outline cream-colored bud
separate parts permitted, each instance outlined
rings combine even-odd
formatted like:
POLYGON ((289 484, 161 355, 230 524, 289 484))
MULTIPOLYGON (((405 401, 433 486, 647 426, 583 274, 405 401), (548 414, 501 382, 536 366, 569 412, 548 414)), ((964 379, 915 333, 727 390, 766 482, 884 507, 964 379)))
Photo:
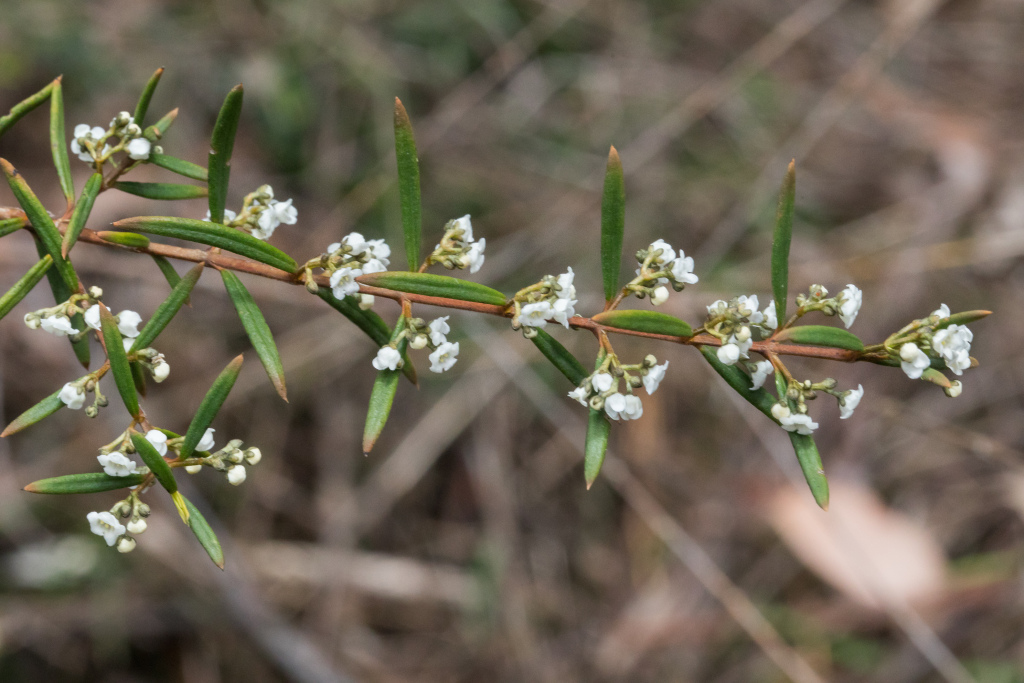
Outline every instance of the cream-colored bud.
POLYGON ((122 536, 116 545, 118 553, 128 553, 134 550, 136 546, 136 540, 128 536, 122 536))
POLYGON ((409 345, 412 349, 416 349, 416 350, 424 348, 427 345, 428 339, 425 335, 416 335, 410 343, 409 345))
POLYGON ((88 291, 89 294, 92 299, 100 299, 103 295, 103 291, 101 287, 95 286, 91 286, 88 291))
POLYGON ((168 363, 164 362, 159 362, 153 366, 152 371, 153 378, 155 382, 160 383, 164 381, 169 376, 170 368, 168 363))
POLYGON ((194 474, 198 473, 203 469, 203 465, 189 465, 184 468, 187 474, 194 474))
POLYGON ((134 534, 140 534, 146 531, 148 525, 144 519, 139 518, 131 521, 126 525, 129 533, 134 534))
POLYGON ((651 295, 651 303, 655 306, 659 306, 669 299, 669 289, 664 286, 660 286, 655 289, 651 295))
POLYGON ((27 327, 34 330, 39 329, 41 325, 41 318, 37 314, 33 313, 29 313, 24 316, 24 321, 27 327))
POLYGON ((360 294, 360 301, 358 305, 360 309, 364 310, 368 310, 372 308, 375 300, 373 295, 365 294, 360 294))
POLYGON ((952 398, 956 398, 962 393, 962 389, 963 385, 959 380, 954 380, 951 384, 949 388, 945 388, 944 393, 948 396, 952 398))
POLYGON ((259 448, 255 447, 251 447, 244 452, 244 457, 246 461, 251 465, 255 465, 260 462, 262 456, 259 448))
POLYGON ((244 467, 239 465, 235 465, 228 469, 226 475, 229 482, 233 485, 239 485, 245 481, 246 477, 246 471, 244 467))
POLYGON ((751 329, 747 326, 741 326, 735 335, 737 341, 741 343, 745 342, 749 340, 751 336, 751 329))

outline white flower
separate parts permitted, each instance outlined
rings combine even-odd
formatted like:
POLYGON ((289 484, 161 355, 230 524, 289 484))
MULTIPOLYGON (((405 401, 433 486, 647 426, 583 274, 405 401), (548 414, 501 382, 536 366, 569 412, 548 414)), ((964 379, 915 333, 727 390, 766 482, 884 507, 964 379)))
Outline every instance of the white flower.
POLYGON ((666 373, 669 363, 667 360, 663 365, 651 367, 643 378, 643 384, 648 394, 653 394, 658 388, 666 373))
POLYGON ((552 308, 550 303, 545 300, 540 302, 527 304, 522 307, 519 321, 521 325, 540 328, 546 325, 552 314, 552 308))
MULTIPOLYGON (((237 213, 228 209, 224 209, 223 214, 223 223, 226 224, 231 222, 237 217, 237 213)), ((208 209, 203 220, 206 221, 211 221, 211 213, 208 209)))
POLYGON ((339 250, 342 246, 342 242, 335 242, 328 245, 326 249, 325 253, 330 254, 334 253, 334 252, 339 250))
POLYGON ((771 362, 767 360, 763 360, 754 364, 751 372, 752 390, 760 389, 764 384, 768 376, 774 373, 774 368, 771 362))
POLYGON ((119 537, 126 533, 126 528, 118 520, 114 515, 109 512, 94 512, 88 513, 87 518, 89 522, 91 532, 104 538, 108 546, 113 546, 119 537))
POLYGON ((279 223, 290 225, 297 223, 297 210, 292 204, 292 198, 285 201, 271 201, 270 207, 279 223))
POLYGON ((762 315, 763 319, 762 325, 769 329, 776 329, 778 326, 776 307, 775 301, 773 299, 770 304, 764 310, 762 315))
POLYGON ((625 409, 621 412, 622 419, 638 419, 642 416, 643 410, 643 406, 641 400, 638 396, 630 394, 625 397, 625 409))
POLYGON ((363 274, 363 271, 357 268, 343 268, 334 272, 330 278, 330 283, 333 295, 338 299, 342 299, 346 296, 355 294, 359 292, 359 285, 354 279, 363 274))
POLYGON ((136 312, 129 310, 124 310, 117 317, 118 328, 123 336, 133 338, 139 336, 138 326, 141 322, 141 316, 136 312))
POLYGON ((368 245, 361 234, 356 232, 347 234, 342 240, 340 244, 351 248, 351 255, 356 256, 366 251, 368 245))
POLYGON ((215 442, 214 437, 215 428, 208 428, 196 446, 194 450, 203 451, 213 451, 215 442))
POLYGON ((615 382, 614 377, 608 373, 598 373, 591 381, 595 391, 599 393, 603 393, 609 390, 615 382))
POLYGON ((170 370, 169 364, 165 361, 159 361, 154 364, 151 371, 155 382, 160 383, 164 381, 168 377, 170 370))
POLYGON ((365 251, 369 254, 371 258, 376 259, 386 267, 390 263, 389 258, 391 254, 391 249, 386 243, 384 239, 367 240, 365 251))
POLYGON ((455 219, 452 228, 453 231, 460 230, 462 231, 461 241, 467 243, 472 243, 474 240, 470 214, 467 214, 459 218, 455 219))
POLYGON ((358 305, 360 309, 364 310, 368 310, 372 308, 374 304, 375 299, 373 295, 365 294, 360 294, 359 304, 358 305))
POLYGON ((100 315, 100 304, 94 304, 85 311, 83 318, 86 324, 91 328, 97 330, 101 330, 100 315))
POLYGON ((67 336, 79 333, 79 330, 73 328, 68 318, 61 316, 51 316, 41 320, 41 328, 45 331, 56 336, 67 336))
POLYGON ((487 239, 483 238, 482 239, 470 245, 469 251, 463 257, 464 267, 468 267, 471 273, 475 273, 479 271, 485 262, 485 257, 484 253, 487 239))
POLYGON ((93 160, 92 156, 84 145, 79 143, 79 139, 87 138, 94 143, 105 136, 106 130, 98 126, 90 128, 88 124, 78 124, 74 130, 74 138, 70 144, 71 151, 81 160, 90 164, 93 160))
POLYGON ((936 332, 932 340, 932 347, 942 358, 949 369, 957 375, 961 375, 963 371, 971 367, 970 350, 973 334, 966 326, 953 324, 936 332))
POLYGON ((916 379, 920 378, 924 370, 930 366, 930 360, 927 355, 918 347, 916 343, 910 342, 902 345, 900 349, 901 367, 910 379, 916 379))
POLYGON ((263 240, 269 239, 280 224, 280 221, 271 207, 266 207, 260 213, 257 219, 257 227, 253 229, 252 235, 258 239, 263 240))
POLYGON ((759 301, 757 295, 745 296, 746 295, 737 297, 736 308, 740 315, 746 317, 750 318, 759 313, 759 301))
POLYGON ((574 272, 570 266, 566 273, 560 274, 557 278, 557 285, 559 289, 556 296, 560 299, 574 300, 576 300, 576 290, 574 286, 574 272))
POLYGON ((720 362, 726 365, 733 365, 739 361, 740 357, 740 349, 738 345, 734 343, 728 343, 723 345, 717 350, 716 354, 720 362))
POLYGON ((240 465, 235 465, 227 469, 226 475, 229 483, 236 486, 242 484, 246 478, 246 471, 244 467, 240 465))
POLYGON ((147 432, 145 435, 146 440, 150 442, 155 448, 159 455, 164 456, 167 452, 167 436, 162 432, 156 429, 154 429, 147 432))
POLYGON ((624 395, 620 393, 616 393, 606 398, 605 405, 605 412, 611 418, 617 420, 624 420, 639 419, 643 412, 643 408, 642 403, 638 397, 634 395, 624 395))
POLYGON ((552 321, 561 324, 567 329, 569 329, 569 319, 575 315, 574 305, 577 301, 573 299, 559 298, 553 302, 551 309, 551 317, 552 321))
POLYGON ((390 346, 383 346, 378 352, 372 363, 373 367, 379 370, 396 370, 401 360, 401 354, 394 348, 390 346))
POLYGON ((651 303, 655 306, 659 306, 669 299, 669 289, 663 285, 656 288, 651 295, 651 303))
POLYGON ((836 298, 839 308, 839 315, 848 330, 852 326, 860 310, 862 302, 862 291, 853 284, 848 284, 846 287, 836 298))
POLYGON ((83 389, 69 382, 64 385, 59 395, 60 400, 70 409, 77 410, 83 407, 86 397, 83 389))
POLYGON ((145 532, 148 526, 147 522, 142 518, 140 518, 129 522, 126 526, 129 533, 134 534, 140 534, 145 532))
POLYGON ((459 343, 444 342, 435 349, 428 357, 431 362, 430 371, 437 373, 445 372, 450 369, 457 361, 457 356, 459 352, 459 343))
POLYGON ((652 264, 662 266, 674 261, 676 257, 674 249, 666 242, 662 239, 659 239, 649 245, 648 252, 652 254, 660 249, 661 253, 654 257, 651 261, 652 264))
POLYGON ((580 386, 568 393, 569 397, 577 401, 584 406, 588 406, 588 394, 584 386, 580 386))
POLYGON ((450 316, 443 316, 432 321, 428 326, 431 343, 436 347, 447 342, 446 335, 450 332, 450 328, 446 321, 448 320, 450 316))
POLYGON ((862 385, 858 385, 858 389, 845 392, 840 402, 840 414, 841 419, 847 419, 852 416, 855 409, 863 397, 864 390, 862 385))
POLYGON ((128 536, 124 536, 117 542, 117 546, 116 548, 118 552, 123 554, 128 553, 134 550, 137 544, 134 538, 128 536))
POLYGON ((107 475, 117 477, 123 477, 135 473, 137 468, 137 463, 128 458, 125 454, 119 451, 115 451, 109 454, 101 454, 96 457, 98 461, 107 475))
POLYGON ((145 160, 149 158, 152 146, 149 140, 140 137, 129 142, 126 148, 129 157, 135 160, 145 160))
POLYGON ((931 313, 931 316, 937 316, 941 319, 949 318, 950 314, 950 310, 947 305, 943 303, 940 307, 931 313))
POLYGON ((778 403, 772 406, 771 412, 785 430, 803 435, 810 435, 819 425, 812 420, 808 415, 792 413, 788 407, 778 403))
POLYGON ((386 271, 386 267, 379 259, 372 258, 361 266, 362 275, 386 271))
POLYGON ((677 282, 683 284, 694 284, 698 282, 698 277, 693 273, 694 267, 694 261, 692 257, 685 257, 681 250, 679 256, 672 262, 670 270, 672 278, 677 282))

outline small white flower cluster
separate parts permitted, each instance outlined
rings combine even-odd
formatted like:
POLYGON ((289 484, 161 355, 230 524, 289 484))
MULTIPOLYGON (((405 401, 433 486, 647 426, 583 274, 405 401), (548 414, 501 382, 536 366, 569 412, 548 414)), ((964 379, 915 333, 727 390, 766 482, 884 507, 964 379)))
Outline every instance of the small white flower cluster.
POLYGON ((558 323, 569 329, 569 319, 575 316, 576 292, 574 285, 574 273, 571 267, 566 272, 556 276, 547 275, 541 282, 521 290, 515 297, 515 309, 512 321, 513 329, 523 328, 527 337, 533 336, 533 329, 545 327, 548 322, 558 323))
POLYGON ((801 315, 817 310, 828 316, 838 315, 848 330, 852 326, 861 308, 863 296, 862 291, 855 285, 849 284, 836 297, 828 298, 828 290, 823 285, 813 284, 807 295, 801 294, 797 296, 796 301, 801 315))
MULTIPOLYGON (((754 341, 753 331, 758 331, 763 337, 771 334, 778 326, 774 299, 763 311, 758 310, 759 302, 757 295, 735 297, 729 302, 719 300, 707 306, 708 316, 705 326, 707 332, 721 340, 722 344, 717 351, 718 360, 727 365, 734 365, 742 358, 749 358, 748 353, 754 341)), ((753 379, 757 389, 771 371, 770 367, 765 367, 759 363, 753 379), (762 375, 758 384, 758 374, 762 375)))
POLYGON ((679 250, 678 255, 671 245, 661 238, 649 245, 647 249, 638 251, 636 256, 640 266, 636 271, 637 277, 627 286, 627 290, 635 293, 639 297, 650 296, 653 306, 659 306, 667 300, 670 292, 666 285, 670 285, 675 291, 680 291, 688 284, 695 284, 700 280, 694 273, 694 262, 692 257, 685 256, 684 250, 679 250))
POLYGON ((814 398, 815 390, 821 390, 836 397, 839 405, 841 419, 850 419, 864 395, 863 385, 858 385, 858 389, 839 392, 835 389, 836 383, 834 379, 827 379, 818 384, 813 384, 809 381, 791 384, 787 396, 771 407, 771 413, 785 430, 803 435, 809 435, 820 426, 807 414, 806 398, 814 398), (798 397, 794 401, 789 401, 794 396, 798 397))
MULTIPOLYGON (((334 297, 340 300, 347 296, 353 296, 359 293, 359 285, 355 279, 362 275, 386 271, 390 263, 391 250, 384 239, 366 240, 361 233, 354 232, 347 235, 339 242, 330 244, 317 265, 330 274, 330 283, 334 297)), ((373 296, 363 294, 360 298, 360 306, 365 309, 373 306, 373 296)))
POLYGON ((255 447, 241 449, 243 442, 237 439, 231 440, 224 448, 214 452, 214 428, 208 428, 194 450, 198 453, 207 453, 207 455, 193 456, 199 462, 185 466, 185 471, 190 474, 199 473, 205 465, 224 473, 229 483, 237 486, 245 481, 247 473, 243 463, 253 466, 259 463, 262 457, 260 449, 255 447))
POLYGON ((657 359, 652 355, 648 355, 642 364, 631 366, 618 365, 613 362, 606 364, 583 380, 581 384, 567 395, 582 405, 597 410, 604 410, 608 417, 615 420, 624 420, 639 419, 643 413, 643 406, 640 398, 632 393, 633 389, 642 385, 650 396, 655 392, 665 376, 669 362, 657 366, 657 359), (619 381, 624 379, 627 393, 619 393, 619 381), (630 371, 637 372, 631 376, 630 371))
MULTIPOLYGON (((902 370, 912 379, 919 379, 931 365, 931 358, 927 351, 931 350, 933 355, 943 361, 948 369, 958 376, 973 365, 970 355, 973 332, 964 325, 944 323, 950 316, 950 310, 946 304, 941 304, 940 308, 933 311, 929 318, 918 322, 919 332, 913 338, 917 341, 906 341, 897 348, 902 370)), ((954 380, 945 392, 952 397, 958 396, 962 390, 962 383, 954 380)))
POLYGON ((473 231, 470 215, 467 214, 459 218, 451 220, 446 224, 442 239, 428 258, 428 263, 442 265, 448 269, 469 269, 470 273, 477 273, 484 264, 485 256, 486 239, 482 238, 478 241, 474 241, 473 231))
MULTIPOLYGON (((451 331, 448 323, 449 315, 434 319, 428 326, 421 318, 408 319, 402 337, 409 340, 408 347, 414 349, 431 348, 432 352, 428 357, 431 362, 430 370, 439 374, 450 369, 456 364, 460 348, 459 342, 449 342, 446 335, 451 331)), ((372 362, 373 367, 378 370, 396 370, 403 366, 402 354, 397 349, 398 339, 391 344, 381 347, 372 362)))
MULTIPOLYGON (((263 185, 244 198, 242 210, 240 213, 225 209, 223 217, 223 225, 240 229, 261 240, 268 241, 280 224, 291 225, 297 223, 297 210, 292 204, 292 199, 281 201, 274 199, 274 189, 269 185, 263 185)), ((208 210, 203 220, 210 221, 211 215, 208 210)))
MULTIPOLYGON (((147 524, 142 515, 129 521, 127 525, 123 524, 112 511, 95 511, 87 513, 87 519, 90 525, 91 532, 103 538, 109 547, 116 545, 118 552, 127 553, 135 549, 136 541, 130 534, 140 534, 146 530, 147 524)), ((147 513, 149 508, 145 506, 147 513)))
POLYGON ((162 149, 153 146, 150 140, 144 137, 142 130, 128 111, 122 111, 111 121, 109 129, 105 130, 99 126, 91 127, 87 124, 80 124, 75 127, 70 145, 71 151, 82 161, 91 164, 104 162, 114 153, 124 151, 132 159, 138 161, 148 160, 151 152, 161 153, 162 149), (108 141, 112 138, 118 139, 112 148, 108 141))

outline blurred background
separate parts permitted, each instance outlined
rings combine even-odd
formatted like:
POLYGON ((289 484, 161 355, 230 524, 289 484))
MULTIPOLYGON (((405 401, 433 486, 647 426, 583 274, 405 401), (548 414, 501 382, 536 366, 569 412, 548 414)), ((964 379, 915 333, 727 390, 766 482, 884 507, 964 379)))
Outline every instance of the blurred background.
MULTIPOLYGON (((181 432, 213 377, 236 353, 247 352, 248 364, 215 425, 219 442, 235 436, 262 448, 264 459, 241 488, 208 471, 182 482, 226 546, 227 571, 215 569, 159 490, 148 496, 155 511, 135 553, 120 557, 87 531, 86 512, 110 508, 118 494, 48 498, 19 490, 34 479, 97 469, 95 451, 125 428, 117 400, 94 421, 68 410, 0 443, 0 681, 886 681, 1024 682, 1024 470, 1022 466, 1024 365, 1011 356, 1023 337, 1024 273, 1024 4, 1014 0, 720 0, 716 2, 614 0, 245 1, 203 2, 4 0, 0 2, 0 107, 3 111, 63 73, 68 124, 102 124, 133 103, 155 67, 167 67, 150 116, 181 107, 164 151, 204 165, 213 121, 226 90, 241 81, 247 88, 228 208, 263 182, 299 207, 299 224, 280 228, 272 241, 302 261, 351 230, 389 239, 402 263, 392 124, 393 97, 401 97, 414 123, 421 158, 426 242, 437 239, 446 220, 470 212, 477 236, 488 239, 488 263, 473 279, 510 292, 572 265, 584 315, 600 309, 599 191, 609 145, 617 146, 627 173, 627 255, 660 237, 695 257, 700 283, 671 298, 664 310, 696 323, 714 299, 769 291, 768 257, 776 191, 791 158, 799 170, 790 293, 821 283, 836 293, 851 281, 864 289, 864 305, 853 331, 871 343, 939 306, 996 311, 974 327, 980 368, 966 372, 958 400, 889 368, 793 362, 800 375, 866 389, 855 417, 842 423, 830 398, 813 407, 833 494, 828 514, 814 508, 784 434, 728 390, 693 349, 616 340, 627 360, 652 352, 672 365, 640 421, 615 425, 606 471, 586 492, 580 464, 586 413, 563 395, 571 388, 506 322, 457 313, 449 320, 463 351, 453 372, 432 376, 421 357, 419 390, 403 382, 386 432, 369 458, 359 448, 375 347, 340 315, 300 289, 247 277, 282 350, 291 402, 284 404, 269 386, 217 278, 210 272, 158 344, 174 370, 144 404, 155 424, 181 432)), ((0 326, 2 422, 82 373, 65 341, 19 325, 20 315, 52 302, 42 285, 0 326)), ((152 261, 83 244, 74 251, 80 275, 105 289, 107 304, 149 316, 168 291, 152 261)), ((45 108, 22 120, 0 146, 53 211, 63 204, 49 157, 45 108)), ((109 192, 98 201, 89 228, 136 214, 203 216, 202 202, 167 205, 109 192)), ((0 286, 5 291, 36 258, 29 235, 12 235, 0 246, 0 286)), ((597 351, 592 337, 555 331, 586 365, 597 351)), ((160 169, 145 168, 133 179, 169 179, 160 169)), ((396 307, 381 300, 376 308, 391 321, 396 307)), ((73 159, 79 189, 88 168, 73 159)), ((15 203, 5 186, 0 207, 15 203)))

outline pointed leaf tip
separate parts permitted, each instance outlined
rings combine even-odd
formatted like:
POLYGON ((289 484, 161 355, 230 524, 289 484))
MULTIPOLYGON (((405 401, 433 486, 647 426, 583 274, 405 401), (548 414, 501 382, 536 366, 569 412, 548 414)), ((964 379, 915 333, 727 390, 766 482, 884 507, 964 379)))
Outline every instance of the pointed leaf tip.
POLYGON ((624 217, 625 194, 623 171, 618 153, 614 146, 610 148, 607 164, 603 190, 601 213, 601 259, 604 290, 606 302, 610 302, 617 295, 620 271, 624 229, 624 217))

